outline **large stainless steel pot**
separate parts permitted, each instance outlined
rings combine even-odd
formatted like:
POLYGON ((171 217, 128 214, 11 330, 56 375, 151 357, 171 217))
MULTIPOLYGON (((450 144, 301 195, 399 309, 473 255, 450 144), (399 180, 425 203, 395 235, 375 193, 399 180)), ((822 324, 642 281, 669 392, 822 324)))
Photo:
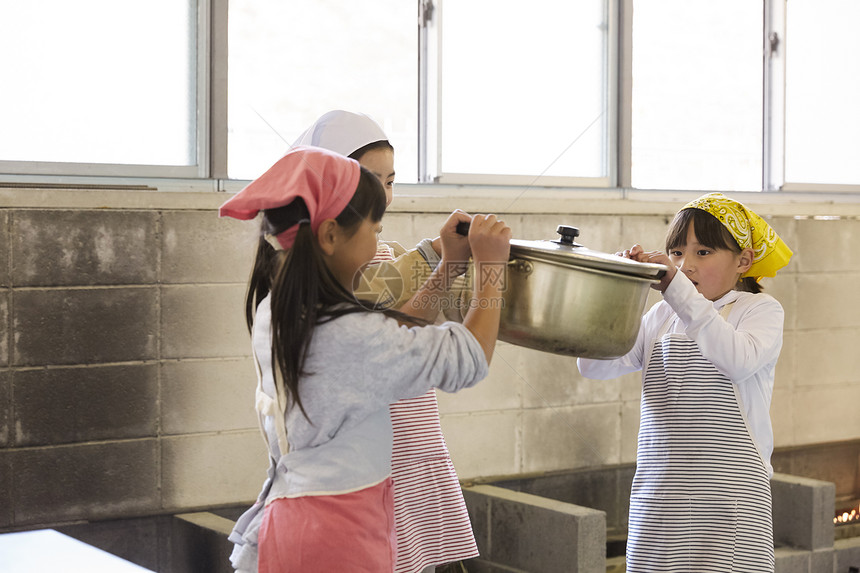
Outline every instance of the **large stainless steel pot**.
POLYGON ((575 227, 559 226, 557 231, 561 236, 559 240, 547 241, 512 240, 502 307, 499 339, 514 344, 552 353, 591 358, 609 358, 625 355, 635 343, 650 286, 668 271, 664 265, 640 263, 614 255, 591 250, 573 241, 580 233, 575 227))

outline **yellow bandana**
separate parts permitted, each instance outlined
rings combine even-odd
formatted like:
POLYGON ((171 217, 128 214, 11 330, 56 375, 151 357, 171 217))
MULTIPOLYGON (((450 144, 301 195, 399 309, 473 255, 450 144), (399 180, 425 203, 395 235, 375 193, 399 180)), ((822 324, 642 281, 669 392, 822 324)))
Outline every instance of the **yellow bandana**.
POLYGON ((718 219, 730 232, 742 249, 751 248, 754 252, 753 265, 742 277, 773 277, 779 269, 787 265, 793 253, 766 221, 739 202, 726 197, 720 193, 709 193, 689 203, 682 209, 693 208, 704 210, 718 219))

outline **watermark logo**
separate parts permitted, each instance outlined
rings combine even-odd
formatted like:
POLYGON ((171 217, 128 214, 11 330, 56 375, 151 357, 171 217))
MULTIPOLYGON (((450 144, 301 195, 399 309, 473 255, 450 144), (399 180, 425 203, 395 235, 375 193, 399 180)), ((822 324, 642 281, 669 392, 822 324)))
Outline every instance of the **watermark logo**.
POLYGON ((462 267, 467 269, 466 273, 454 279, 452 283, 446 286, 444 277, 433 274, 426 263, 415 261, 412 265, 399 267, 395 264, 384 262, 367 267, 358 281, 358 286, 355 290, 355 295, 359 302, 368 307, 383 308, 392 308, 412 300, 412 304, 416 309, 433 307, 442 311, 459 310, 463 316, 469 308, 503 308, 504 304, 502 297, 483 298, 473 299, 472 294, 478 286, 478 292, 483 292, 486 286, 503 294, 507 284, 507 263, 461 263, 462 267))
POLYGON ((358 285, 354 291, 355 298, 362 304, 369 308, 390 308, 395 304, 404 292, 405 281, 400 271, 395 265, 386 262, 369 265, 361 274, 357 281, 358 285))

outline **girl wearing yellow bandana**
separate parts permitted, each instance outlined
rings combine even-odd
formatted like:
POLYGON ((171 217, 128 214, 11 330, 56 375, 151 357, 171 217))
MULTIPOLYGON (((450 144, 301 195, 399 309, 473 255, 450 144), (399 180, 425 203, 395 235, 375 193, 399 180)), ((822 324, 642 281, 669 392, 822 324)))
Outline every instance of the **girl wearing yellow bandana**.
POLYGON ((774 571, 770 484, 773 437, 769 416, 775 367, 782 343, 784 311, 775 298, 761 292, 758 277, 772 276, 789 261, 792 252, 765 221, 738 202, 714 192, 684 206, 670 225, 664 251, 645 252, 638 244, 622 254, 637 261, 666 263, 670 270, 656 287, 664 298, 644 315, 635 347, 626 355, 612 360, 578 359, 579 371, 588 378, 609 379, 642 369, 643 383, 636 472, 631 493, 627 553, 627 573, 726 571, 758 573, 774 571))

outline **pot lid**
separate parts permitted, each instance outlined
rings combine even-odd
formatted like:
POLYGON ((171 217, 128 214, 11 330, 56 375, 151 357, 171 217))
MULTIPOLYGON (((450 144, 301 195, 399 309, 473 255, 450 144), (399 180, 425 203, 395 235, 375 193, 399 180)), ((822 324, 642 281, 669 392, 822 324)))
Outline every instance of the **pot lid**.
POLYGON ((578 267, 591 268, 626 275, 654 279, 660 279, 668 270, 665 265, 652 263, 642 263, 611 254, 593 250, 577 243, 573 240, 579 235, 579 228, 562 225, 557 228, 557 232, 561 237, 557 240, 538 240, 534 241, 511 239, 511 258, 522 258, 540 260, 578 267))

